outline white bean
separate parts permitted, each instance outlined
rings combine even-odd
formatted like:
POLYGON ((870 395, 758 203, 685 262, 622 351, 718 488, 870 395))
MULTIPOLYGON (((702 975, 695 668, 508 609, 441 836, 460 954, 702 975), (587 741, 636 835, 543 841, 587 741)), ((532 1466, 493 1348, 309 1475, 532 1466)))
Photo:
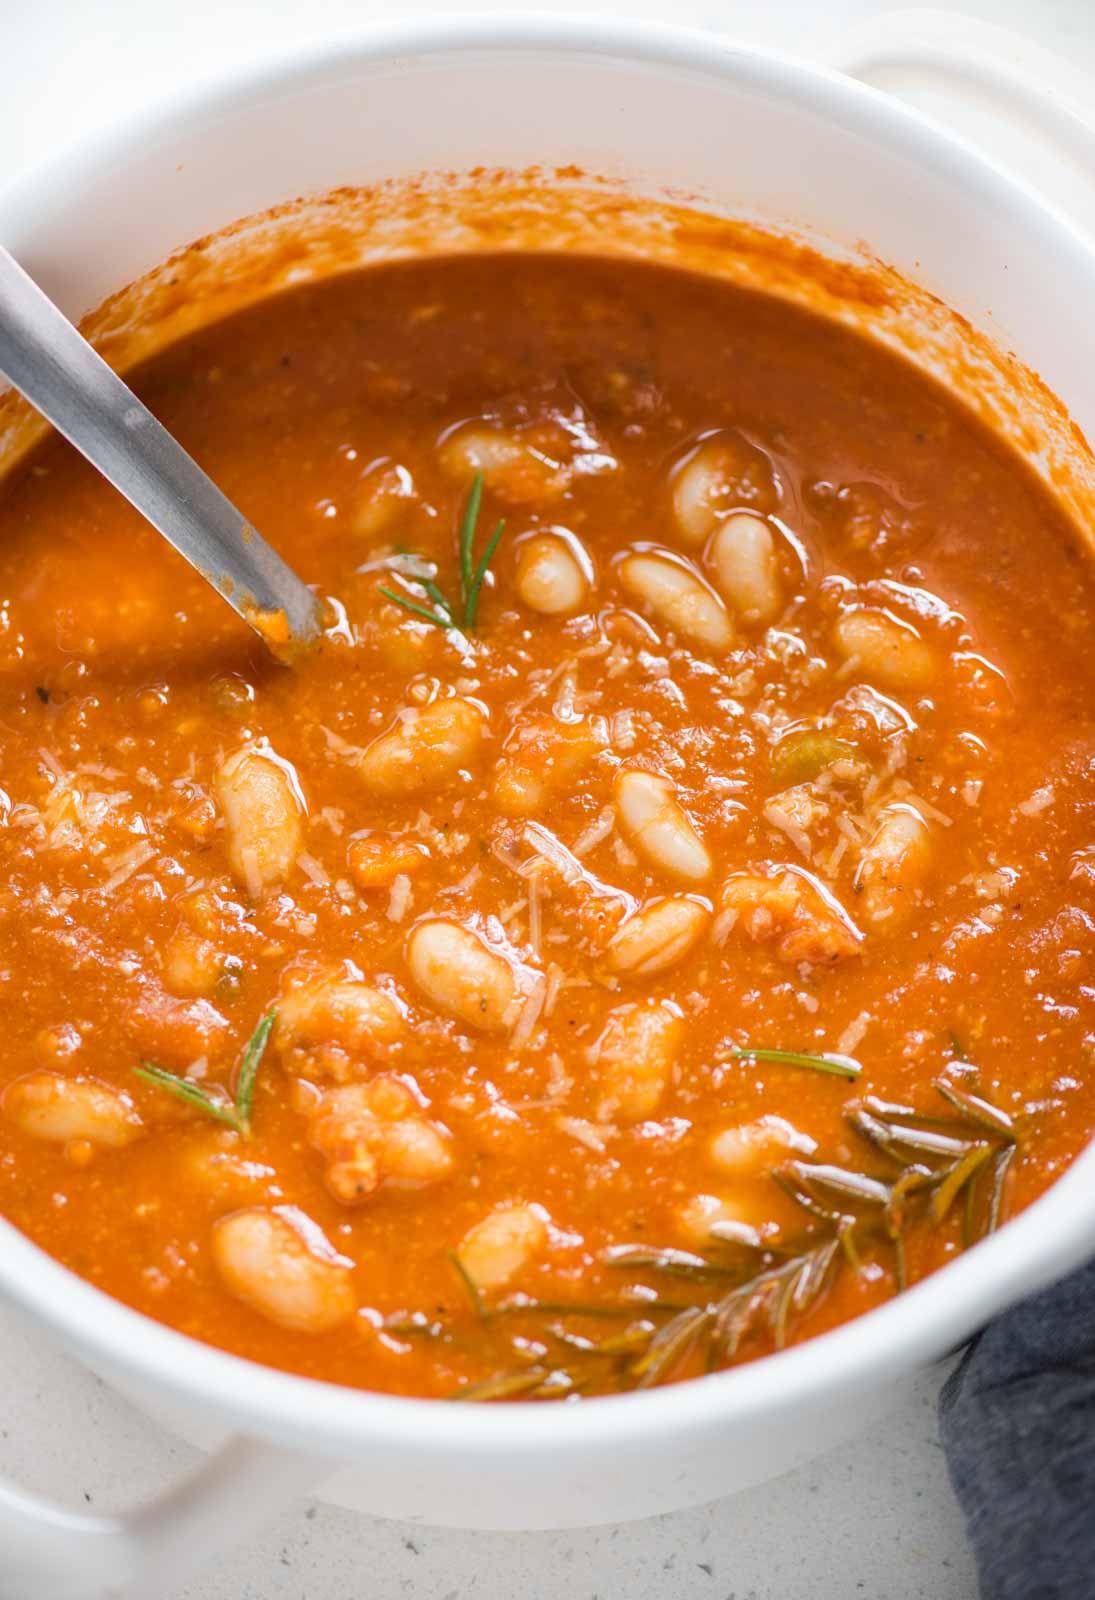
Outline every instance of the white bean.
POLYGON ((459 1245, 457 1255, 464 1270, 478 1289, 487 1290, 504 1287, 544 1248, 548 1237, 547 1225, 538 1209, 523 1203, 497 1208, 469 1230, 459 1245))
POLYGON ((563 723, 552 717, 536 718, 521 726, 510 739, 495 774, 493 796, 495 804, 510 816, 530 816, 543 808, 554 796, 566 793, 603 747, 602 741, 587 722, 563 723))
POLYGON ((608 952, 609 966, 618 974, 633 977, 649 976, 666 970, 686 958, 702 936, 710 919, 710 913, 702 904, 685 897, 669 897, 647 904, 625 922, 610 944, 608 952))
POLYGON ((735 439, 724 435, 711 438, 702 443, 677 470, 673 480, 672 503, 681 542, 695 549, 704 544, 724 517, 737 506, 770 506, 776 496, 776 487, 769 467, 762 454, 739 437, 735 439))
POLYGON ((440 700, 423 709, 405 710, 396 725, 372 742, 357 761, 358 771, 368 787, 381 796, 396 797, 441 787, 454 779, 460 771, 475 765, 488 730, 485 715, 473 702, 460 698, 440 700))
POLYGON ((900 622, 881 611, 856 610, 847 612, 838 620, 833 631, 834 642, 845 662, 853 666, 857 675, 889 688, 899 690, 924 689, 935 679, 937 667, 935 655, 910 625, 900 622))
POLYGON ((916 891, 927 877, 933 854, 931 832, 922 815, 911 805, 899 803, 888 807, 881 814, 876 829, 863 850, 856 881, 864 916, 870 923, 895 927, 914 908, 916 891))
POLYGON ((343 1204, 359 1204, 385 1184, 400 1188, 421 1188, 446 1176, 453 1166, 446 1130, 423 1115, 421 1102, 401 1078, 383 1074, 368 1083, 356 1083, 328 1090, 309 1114, 309 1141, 328 1161, 325 1180, 329 1192, 343 1204))
POLYGON ((699 1194, 686 1201, 679 1209, 677 1215, 683 1232, 690 1243, 701 1248, 710 1246, 714 1239, 732 1239, 756 1248, 761 1242, 759 1227, 768 1220, 763 1207, 755 1201, 751 1203, 743 1198, 733 1199, 707 1194, 699 1194))
POLYGON ((684 1022, 675 1009, 664 1003, 639 1003, 611 1013, 605 1029, 592 1052, 600 1077, 601 1096, 596 1114, 600 1121, 632 1123, 646 1119, 656 1110, 670 1082, 684 1034, 684 1022))
POLYGON ((228 858, 233 875, 257 899, 264 890, 279 886, 290 873, 303 846, 305 810, 302 793, 292 768, 264 744, 249 745, 224 762, 217 773, 214 785, 218 803, 225 822, 228 858))
POLYGON ((444 920, 433 920, 421 923, 412 931, 407 944, 407 959, 414 982, 434 1007, 481 1031, 497 1031, 505 1028, 517 985, 508 959, 489 947, 479 935, 457 923, 444 920))
POLYGON ((229 1292, 252 1309, 282 1327, 294 1332, 323 1333, 346 1321, 356 1309, 351 1262, 336 1253, 316 1225, 291 1206, 272 1209, 253 1207, 231 1213, 213 1225, 212 1259, 229 1292))
POLYGON ((624 587, 654 618, 692 644, 716 653, 723 653, 731 648, 735 636, 729 613, 721 600, 691 568, 675 559, 649 554, 632 554, 620 562, 619 575, 624 587))
POLYGON ((545 533, 526 540, 520 547, 517 560, 516 587, 521 601, 530 609, 543 615, 558 616, 570 615, 581 609, 587 600, 590 592, 589 563, 580 561, 570 541, 557 534, 545 533))
POLYGON ((816 1148, 815 1141, 799 1132, 787 1119, 772 1115, 765 1115, 755 1121, 727 1128, 714 1136, 709 1147, 710 1158, 715 1166, 724 1173, 738 1177, 762 1175, 788 1151, 811 1155, 816 1148))
POLYGON ((831 893, 823 894, 819 885, 789 871, 774 879, 748 873, 732 874, 723 887, 720 921, 757 943, 772 943, 777 958, 790 964, 826 965, 858 953, 863 937, 831 893))
POLYGON ((224 958, 212 942, 202 937, 184 924, 180 924, 173 932, 163 950, 163 972, 164 984, 170 994, 183 997, 199 997, 208 995, 214 990, 224 973, 224 958))
POLYGON ((401 1042, 405 1031, 403 1017, 395 1001, 383 991, 352 979, 321 977, 293 989, 278 1002, 273 1041, 289 1071, 312 1078, 340 1082, 365 1075, 373 1065, 388 1058, 401 1042))
POLYGON ((366 474, 362 479, 350 509, 350 524, 355 534, 365 538, 375 538, 389 526, 406 506, 416 499, 415 487, 410 474, 405 467, 390 462, 378 466, 366 474))
POLYGON ((8 1085, 0 1102, 5 1115, 25 1134, 40 1139, 63 1143, 80 1141, 111 1148, 122 1147, 137 1138, 143 1130, 142 1120, 130 1096, 93 1077, 69 1077, 49 1071, 37 1071, 16 1079, 8 1085))
POLYGON ((737 513, 728 518, 719 528, 712 545, 711 558, 715 570, 717 586, 742 623, 770 623, 782 609, 783 599, 776 545, 771 528, 762 518, 749 513, 737 513))
POLYGON ((635 844, 654 866, 683 881, 701 882, 712 870, 711 858, 693 823, 677 800, 674 784, 665 777, 642 770, 632 769, 619 773, 615 785, 615 799, 621 823, 635 844))
POLYGON ((498 425, 468 424, 449 435, 442 444, 440 452, 441 467, 449 476, 467 482, 480 471, 491 490, 514 503, 531 501, 558 493, 566 476, 530 447, 520 435, 498 425))

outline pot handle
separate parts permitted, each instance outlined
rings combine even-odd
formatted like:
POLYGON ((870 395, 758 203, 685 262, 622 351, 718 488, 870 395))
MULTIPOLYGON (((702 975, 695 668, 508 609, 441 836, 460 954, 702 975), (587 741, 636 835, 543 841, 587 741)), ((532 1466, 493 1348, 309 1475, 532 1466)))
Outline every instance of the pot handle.
POLYGON ((886 90, 968 139, 993 161, 1018 176, 1075 226, 1095 235, 1095 80, 1052 50, 992 23, 936 9, 913 9, 879 16, 847 32, 822 53, 827 64, 876 88, 886 90))
POLYGON ((161 1600, 224 1548, 244 1540, 330 1473, 333 1463, 244 1436, 234 1437, 179 1485, 133 1512, 108 1517, 75 1511, 23 1491, 0 1477, 0 1600, 161 1600))

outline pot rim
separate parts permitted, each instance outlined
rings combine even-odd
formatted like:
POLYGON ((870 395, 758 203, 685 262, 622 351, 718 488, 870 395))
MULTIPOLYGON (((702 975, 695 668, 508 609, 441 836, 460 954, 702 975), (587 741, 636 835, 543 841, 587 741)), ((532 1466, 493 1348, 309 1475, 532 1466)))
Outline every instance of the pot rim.
MULTIPOLYGON (((211 1409, 259 1434, 348 1456, 364 1443, 385 1442, 401 1454, 425 1448, 469 1462, 518 1454, 543 1461, 578 1448, 609 1453, 629 1443, 712 1431, 794 1408, 818 1393, 852 1402, 867 1373, 878 1386, 900 1372, 939 1358, 1003 1307, 1085 1259, 1095 1219, 1095 1146, 1089 1146, 1054 1185, 1002 1230, 890 1302, 802 1344, 698 1381, 567 1405, 456 1406, 342 1386, 279 1371, 224 1352, 150 1319, 76 1276, 0 1218, 0 1290, 60 1332, 101 1370, 211 1409)), ((1042 237, 1046 249, 1095 281, 1095 253, 1063 216, 976 151, 893 99, 825 67, 669 24, 553 16, 484 15, 375 24, 240 65, 113 124, 8 182, 0 192, 0 222, 13 211, 49 232, 53 214, 40 198, 52 188, 69 193, 108 170, 121 171, 133 149, 147 151, 267 97, 383 66, 433 57, 518 54, 595 59, 687 72, 801 103, 848 132, 874 140, 1042 237)))

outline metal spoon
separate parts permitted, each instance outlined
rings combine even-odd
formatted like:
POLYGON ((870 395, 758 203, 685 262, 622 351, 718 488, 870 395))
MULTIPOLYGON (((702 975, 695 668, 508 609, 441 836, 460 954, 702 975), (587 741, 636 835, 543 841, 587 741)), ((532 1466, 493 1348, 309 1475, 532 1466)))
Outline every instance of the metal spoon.
POLYGON ((316 597, 128 388, 5 249, 0 246, 0 373, 129 500, 247 622, 280 661, 289 660, 317 638, 321 624, 316 597))

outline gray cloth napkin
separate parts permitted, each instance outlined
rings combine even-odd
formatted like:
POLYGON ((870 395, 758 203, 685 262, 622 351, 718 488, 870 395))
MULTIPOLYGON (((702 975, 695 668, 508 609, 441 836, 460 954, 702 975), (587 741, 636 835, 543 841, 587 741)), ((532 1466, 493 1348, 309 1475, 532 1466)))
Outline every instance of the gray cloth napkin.
POLYGON ((964 1513, 979 1572, 982 1600, 1092 1600, 1095 1595, 1095 1262, 1006 1313, 977 1336, 943 1390, 940 1401, 941 1431, 952 1483, 964 1513))

